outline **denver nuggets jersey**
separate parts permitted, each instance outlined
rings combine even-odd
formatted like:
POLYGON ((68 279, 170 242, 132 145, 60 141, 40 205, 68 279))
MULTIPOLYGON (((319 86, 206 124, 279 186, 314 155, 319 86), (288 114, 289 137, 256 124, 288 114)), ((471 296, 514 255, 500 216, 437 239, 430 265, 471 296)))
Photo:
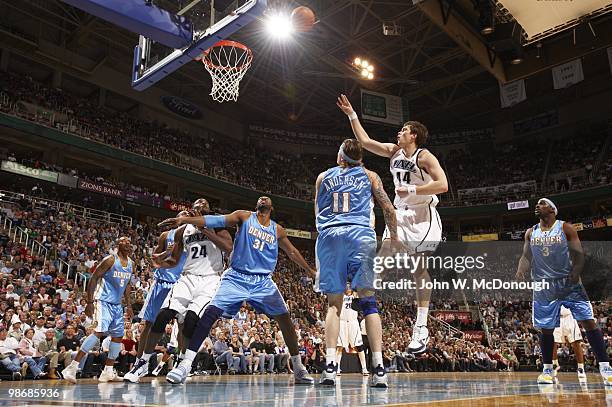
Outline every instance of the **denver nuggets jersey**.
POLYGON ((205 234, 198 230, 198 228, 190 224, 186 226, 183 235, 183 245, 186 258, 183 267, 183 273, 202 276, 215 275, 220 275, 223 271, 223 255, 221 249, 208 239, 205 234))
MULTIPOLYGON (((180 258, 178 263, 175 267, 171 268, 159 268, 155 270, 154 277, 158 280, 174 283, 179 279, 183 269, 186 260, 187 254, 185 251, 183 251, 180 258)), ((165 248, 167 248, 174 244, 174 238, 176 233, 176 229, 173 229, 168 232, 166 239, 166 243, 165 248)))
POLYGON ((259 223, 256 212, 253 212, 249 218, 240 226, 238 231, 235 236, 234 245, 232 253, 230 267, 239 272, 250 274, 271 274, 275 268, 278 256, 277 223, 271 220, 269 226, 265 227, 259 223))
POLYGON ((320 231, 330 226, 351 225, 358 225, 373 228, 375 219, 373 210, 374 206, 371 183, 363 166, 345 168, 338 166, 327 170, 320 185, 317 197, 316 207, 317 213, 317 230, 320 231))
MULTIPOLYGON (((424 149, 420 148, 415 151, 412 156, 408 157, 401 148, 390 158, 390 170, 393 178, 395 189, 401 187, 405 187, 410 184, 420 186, 428 183, 432 181, 431 176, 418 166, 418 162, 419 156, 424 149)), ((415 195, 402 198, 396 194, 394 201, 394 207, 399 208, 406 206, 414 206, 431 205, 436 206, 439 201, 436 195, 415 195)))
POLYGON ((340 319, 342 321, 353 321, 357 322, 358 312, 352 309, 352 304, 354 297, 351 295, 343 295, 343 305, 341 310, 340 319))
POLYGON ((549 231, 542 231, 540 224, 534 225, 530 239, 530 246, 532 254, 532 280, 541 280, 562 279, 567 277, 572 269, 568 244, 563 228, 563 221, 557 219, 549 231))
POLYGON ((133 264, 132 260, 128 258, 128 263, 126 267, 123 267, 118 256, 114 255, 115 260, 110 270, 105 273, 103 277, 99 281, 94 296, 95 299, 114 304, 120 304, 126 288, 131 279, 133 271, 133 264))

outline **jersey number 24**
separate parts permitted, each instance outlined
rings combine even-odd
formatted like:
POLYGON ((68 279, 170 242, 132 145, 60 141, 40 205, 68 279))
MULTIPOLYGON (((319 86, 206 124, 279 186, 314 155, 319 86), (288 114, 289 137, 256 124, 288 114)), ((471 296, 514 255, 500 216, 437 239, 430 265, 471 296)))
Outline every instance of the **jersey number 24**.
POLYGON ((206 257, 207 255, 207 250, 206 246, 201 246, 197 245, 192 247, 191 248, 192 259, 196 259, 200 257, 206 257))

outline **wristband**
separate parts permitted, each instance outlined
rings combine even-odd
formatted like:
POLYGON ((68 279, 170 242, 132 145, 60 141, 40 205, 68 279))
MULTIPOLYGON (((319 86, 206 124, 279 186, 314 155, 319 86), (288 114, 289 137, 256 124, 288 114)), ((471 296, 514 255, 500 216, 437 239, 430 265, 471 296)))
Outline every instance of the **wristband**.
POLYGON ((205 223, 205 227, 210 229, 219 228, 224 228, 226 224, 225 221, 225 216, 223 215, 207 215, 205 216, 204 217, 205 223))
POLYGON ((417 195, 416 189, 416 185, 410 184, 408 185, 407 186, 407 191, 409 196, 412 196, 417 195))
POLYGON ((355 111, 352 111, 348 116, 348 117, 350 121, 357 120, 358 118, 358 117, 355 111))

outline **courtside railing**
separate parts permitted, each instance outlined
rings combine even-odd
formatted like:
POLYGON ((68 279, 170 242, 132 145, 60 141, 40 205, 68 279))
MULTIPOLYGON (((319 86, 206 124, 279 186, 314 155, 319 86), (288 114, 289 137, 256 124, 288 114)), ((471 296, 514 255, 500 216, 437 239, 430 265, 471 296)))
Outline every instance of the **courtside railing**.
POLYGON ((0 222, 7 231, 9 239, 13 242, 23 244, 28 249, 32 255, 42 256, 44 258, 43 265, 45 265, 48 259, 48 249, 39 242, 30 236, 29 232, 19 226, 15 226, 10 218, 3 213, 0 217, 0 222))

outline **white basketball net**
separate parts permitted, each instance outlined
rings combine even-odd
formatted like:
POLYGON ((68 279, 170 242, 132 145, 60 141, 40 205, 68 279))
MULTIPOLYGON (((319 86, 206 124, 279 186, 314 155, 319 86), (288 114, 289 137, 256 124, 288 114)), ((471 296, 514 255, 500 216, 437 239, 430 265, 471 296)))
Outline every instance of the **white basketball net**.
POLYGON ((214 100, 220 103, 228 101, 237 101, 239 94, 239 86, 240 82, 250 67, 253 57, 251 50, 241 44, 230 41, 221 41, 209 49, 202 57, 202 61, 207 70, 210 74, 212 79, 212 89, 210 94, 214 100))

